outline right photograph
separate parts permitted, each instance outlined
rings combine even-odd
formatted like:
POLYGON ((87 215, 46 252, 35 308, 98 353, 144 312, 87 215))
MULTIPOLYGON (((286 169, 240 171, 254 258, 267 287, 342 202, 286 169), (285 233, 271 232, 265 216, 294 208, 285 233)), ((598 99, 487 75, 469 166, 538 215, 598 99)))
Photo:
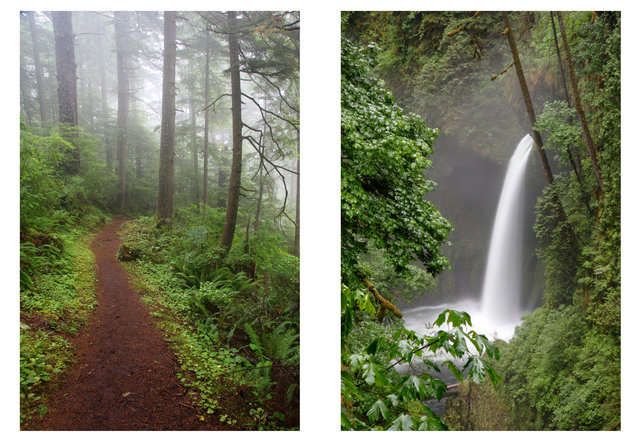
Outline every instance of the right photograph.
POLYGON ((466 11, 354 11, 341 13, 341 430, 587 430, 598 431, 621 430, 621 79, 621 13, 617 11, 512 11, 506 12, 466 11))

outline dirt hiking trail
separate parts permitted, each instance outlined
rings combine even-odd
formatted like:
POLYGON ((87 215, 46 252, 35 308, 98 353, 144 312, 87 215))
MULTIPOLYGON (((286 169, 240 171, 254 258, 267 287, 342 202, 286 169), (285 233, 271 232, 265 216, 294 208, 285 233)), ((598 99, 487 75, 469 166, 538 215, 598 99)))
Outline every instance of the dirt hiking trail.
POLYGON ((174 374, 178 365, 173 353, 168 347, 159 329, 155 326, 139 296, 130 286, 127 275, 116 255, 121 243, 117 233, 125 218, 117 218, 100 232, 92 244, 97 267, 97 295, 98 305, 91 323, 74 341, 78 360, 65 375, 65 380, 53 394, 49 404, 49 411, 38 423, 34 423, 30 429, 45 430, 216 430, 224 427, 211 425, 215 420, 202 420, 174 374))

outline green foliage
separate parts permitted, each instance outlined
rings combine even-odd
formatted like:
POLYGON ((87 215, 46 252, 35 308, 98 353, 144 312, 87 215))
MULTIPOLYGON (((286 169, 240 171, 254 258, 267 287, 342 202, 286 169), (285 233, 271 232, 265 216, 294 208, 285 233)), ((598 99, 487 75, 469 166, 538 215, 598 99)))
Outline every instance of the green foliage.
POLYGON ((448 398, 445 404, 445 411, 443 419, 450 428, 457 431, 462 430, 488 431, 509 430, 508 422, 509 418, 508 407, 502 387, 496 388, 489 383, 476 384, 471 381, 464 381, 458 385, 456 395, 448 398))
MULTIPOLYGON (((343 33, 361 44, 375 43, 381 47, 379 66, 375 69, 385 81, 403 107, 424 117, 432 127, 437 127, 447 140, 469 153, 474 152, 503 163, 509 159, 511 143, 504 143, 503 138, 516 140, 522 137, 522 126, 514 109, 521 104, 515 79, 489 80, 510 63, 508 48, 501 33, 503 29, 500 13, 484 12, 477 14, 467 11, 440 12, 426 11, 382 11, 378 12, 352 12, 343 26, 343 33), (505 106, 505 96, 509 102, 505 106)), ((442 171, 435 167, 434 174, 442 171)))
POLYGON ((501 351, 502 357, 496 368, 502 372, 510 409, 510 426, 516 429, 528 429, 591 430, 612 427, 619 421, 620 373, 619 347, 614 338, 608 337, 588 328, 581 311, 572 306, 550 308, 546 306, 527 316, 511 342, 501 351))
POLYGON ((424 176, 424 169, 432 163, 426 158, 432 153, 437 131, 426 128, 418 116, 405 113, 394 101, 393 94, 384 88, 384 83, 370 74, 374 66, 373 47, 366 49, 358 47, 343 38, 342 47, 341 121, 342 125, 341 217, 342 221, 342 275, 344 280, 356 278, 355 272, 359 256, 367 251, 367 244, 385 251, 385 258, 399 272, 406 271, 411 261, 419 260, 430 274, 436 274, 448 267, 448 262, 439 252, 441 243, 445 241, 451 225, 423 196, 436 185, 424 176))
POLYGON ((67 338, 78 331, 88 320, 90 314, 95 305, 95 277, 94 258, 89 246, 92 237, 87 227, 78 227, 74 230, 64 230, 56 237, 32 234, 31 238, 35 240, 22 242, 20 248, 21 274, 20 311, 21 316, 20 339, 20 393, 21 423, 27 423, 34 414, 46 412, 45 397, 49 388, 47 384, 55 379, 72 361, 72 348, 67 338), (45 238, 51 243, 40 244, 45 238))
POLYGON ((539 258, 544 262, 546 279, 544 298, 547 305, 554 307, 563 304, 571 304, 576 286, 576 271, 580 260, 572 226, 558 211, 557 196, 561 183, 557 182, 552 186, 545 188, 543 195, 538 200, 536 216, 536 222, 534 227, 539 246, 537 253, 539 258))
MULTIPOLYGON (((603 193, 596 191, 597 181, 574 110, 567 105, 548 12, 523 12, 510 14, 537 117, 536 128, 543 134, 548 155, 551 151, 557 163, 553 187, 546 188, 537 203, 535 228, 538 257, 545 269, 544 307, 527 317, 513 339, 501 349, 501 358, 496 367, 506 384, 498 391, 465 383, 459 399, 446 418, 455 429, 526 429, 607 430, 620 428, 620 320, 621 293, 620 278, 620 12, 565 12, 563 13, 582 100, 603 178, 603 193), (482 419, 482 414, 503 415, 509 411, 504 424, 491 425, 482 419), (471 400, 464 400, 467 390, 471 400)), ((353 12, 344 15, 342 32, 363 43, 376 42, 380 47, 381 65, 370 65, 368 70, 380 73, 405 108, 418 112, 442 130, 443 146, 470 147, 500 162, 507 159, 499 150, 497 139, 518 138, 523 127, 528 127, 515 75, 510 71, 495 76, 511 62, 499 14, 458 12, 353 12)), ((343 328, 349 328, 359 347, 382 335, 376 322, 363 323, 354 312, 343 316, 343 328)), ((376 284, 387 288, 392 284, 373 256, 358 260, 370 280, 380 271, 376 284)), ((405 417, 393 417, 393 428, 416 426, 405 417)), ((380 420, 389 404, 374 406, 371 400, 372 415, 380 420)), ((369 308, 365 300, 356 303, 369 308)))
POLYGON ((498 350, 486 337, 468 329, 472 321, 467 313, 450 310, 443 311, 434 323, 435 327, 446 324, 447 330, 439 330, 431 334, 419 335, 400 325, 379 330, 382 334, 371 339, 370 334, 368 344, 364 345, 351 335, 362 327, 354 322, 370 322, 378 314, 369 293, 342 285, 342 329, 342 414, 342 430, 442 430, 448 428, 441 420, 425 403, 429 398, 441 399, 447 388, 444 382, 434 377, 433 372, 440 372, 441 367, 447 367, 462 381, 465 372, 474 383, 481 383, 487 375, 496 387, 500 382, 500 378, 488 362, 488 358, 499 359, 498 350), (400 375, 395 368, 421 365, 426 373, 400 375), (446 354, 450 359, 437 366, 432 356, 437 355, 441 356, 446 354), (460 368, 453 360, 467 360, 460 368))
POLYGON ((20 405, 21 409, 20 418, 21 423, 28 420, 29 416, 35 412, 44 413, 47 409, 43 399, 43 391, 49 382, 61 373, 71 360, 70 351, 71 347, 69 343, 64 337, 39 330, 32 329, 28 324, 21 324, 20 337, 20 405))
POLYGON ((30 229, 43 230, 50 230, 57 224, 56 217, 50 215, 59 200, 59 195, 65 186, 59 168, 65 153, 71 146, 60 137, 55 136, 47 137, 42 137, 32 134, 26 125, 21 124, 20 151, 20 224, 21 232, 24 233, 30 229))
POLYGON ((361 48, 342 38, 342 262, 341 317, 342 411, 341 420, 342 430, 443 430, 448 428, 425 403, 430 398, 441 399, 448 386, 430 373, 445 366, 461 381, 465 372, 473 382, 482 382, 488 376, 496 386, 500 379, 486 359, 498 357, 498 351, 487 338, 467 328, 471 323, 469 314, 445 309, 434 324, 438 326, 446 324, 449 329, 421 336, 395 321, 379 323, 382 315, 371 293, 360 288, 362 278, 382 279, 386 288, 413 286, 421 279, 429 279, 448 267, 448 262, 439 249, 453 226, 423 196, 436 185, 424 176, 438 131, 428 129, 417 115, 407 114, 395 103, 393 96, 371 72, 375 67, 375 47, 361 48), (422 365, 428 372, 402 375, 394 367, 422 365), (429 356, 445 353, 452 358, 438 366, 429 356), (413 265, 416 260, 424 266, 424 271, 413 265), (464 364, 456 363, 452 359, 465 360, 464 364))
POLYGON ((364 273, 380 291, 393 293, 395 298, 401 298, 406 301, 410 301, 426 292, 432 291, 436 283, 433 275, 428 272, 417 265, 409 265, 403 276, 399 276, 394 267, 390 266, 384 257, 384 251, 369 246, 366 255, 361 256, 359 262, 359 266, 364 273))
POLYGON ((297 258, 286 257, 281 250, 281 242, 276 236, 260 241, 261 235, 249 243, 248 253, 241 253, 235 246, 224 261, 216 252, 222 216, 217 210, 208 210, 209 215, 205 220, 192 209, 178 210, 170 228, 156 228, 151 217, 126 223, 123 232, 123 242, 138 250, 140 257, 128 266, 146 294, 142 298, 154 309, 153 313, 162 318, 162 325, 172 341, 181 365, 180 379, 195 392, 204 411, 232 425, 254 426, 258 429, 279 429, 283 427, 276 401, 296 406, 299 362, 299 351, 297 258), (233 398, 240 392, 249 405, 245 408, 225 408, 220 405, 225 397, 233 398), (261 416, 262 425, 249 418, 250 411, 261 416))
POLYGON ((548 150, 553 149, 554 153, 554 157, 559 163, 565 167, 570 166, 568 152, 569 148, 581 144, 582 140, 582 131, 580 127, 577 123, 578 119, 577 114, 574 109, 569 107, 566 101, 554 101, 545 103, 543 112, 537 116, 535 128, 545 137, 545 143, 544 148, 548 150))

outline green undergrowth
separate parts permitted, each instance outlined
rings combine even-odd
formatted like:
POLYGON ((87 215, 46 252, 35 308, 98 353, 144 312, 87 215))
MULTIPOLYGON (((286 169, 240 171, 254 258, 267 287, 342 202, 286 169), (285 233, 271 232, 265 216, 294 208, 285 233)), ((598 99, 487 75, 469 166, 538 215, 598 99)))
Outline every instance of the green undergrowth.
MULTIPOLYGON (((222 345, 214 325, 207 326, 205 322, 194 323, 190 320, 188 307, 189 291, 180 288, 181 281, 175 278, 169 266, 146 262, 133 262, 126 265, 131 276, 135 289, 145 291, 142 300, 150 309, 152 316, 159 318, 157 322, 176 352, 180 365, 179 380, 189 389, 194 391, 192 395, 206 414, 213 414, 222 417, 227 409, 222 407, 221 403, 226 390, 231 390, 246 384, 241 376, 227 373, 247 367, 247 361, 238 354, 238 350, 222 345), (213 345, 216 349, 211 351, 213 345)), ((228 416, 223 418, 232 426, 238 421, 228 416)))
POLYGON ((89 246, 93 238, 92 230, 100 223, 100 219, 90 219, 81 225, 67 225, 46 233, 31 231, 30 235, 25 235, 21 247, 20 332, 20 419, 23 428, 27 428, 34 415, 47 413, 47 395, 56 379, 74 360, 73 349, 68 338, 77 333, 88 321, 92 311, 97 304, 95 296, 96 276, 94 256, 89 246))
POLYGON ((213 418, 233 429, 297 429, 299 357, 298 294, 297 258, 281 250, 277 238, 262 235, 262 240, 250 243, 248 252, 233 248, 225 261, 216 256, 216 247, 219 213, 214 212, 202 225, 202 216, 194 217, 186 210, 178 212, 170 229, 156 229, 148 217, 126 223, 121 233, 124 244, 120 253, 135 288, 143 293, 142 298, 175 352, 180 365, 177 375, 201 411, 202 419, 213 418))

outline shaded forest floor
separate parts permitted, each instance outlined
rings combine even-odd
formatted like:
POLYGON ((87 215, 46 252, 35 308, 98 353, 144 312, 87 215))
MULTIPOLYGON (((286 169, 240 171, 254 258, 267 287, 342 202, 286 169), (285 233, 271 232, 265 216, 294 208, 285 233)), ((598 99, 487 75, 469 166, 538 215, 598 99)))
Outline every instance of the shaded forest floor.
POLYGON ((39 420, 34 420, 27 429, 34 430, 212 430, 229 429, 228 424, 222 424, 214 418, 201 415, 185 389, 176 377, 178 363, 136 292, 131 287, 125 270, 117 260, 117 252, 121 242, 116 233, 125 219, 119 217, 102 230, 92 244, 97 266, 97 294, 98 306, 89 326, 73 340, 77 361, 65 374, 60 387, 52 392, 49 398, 49 411, 39 420))

